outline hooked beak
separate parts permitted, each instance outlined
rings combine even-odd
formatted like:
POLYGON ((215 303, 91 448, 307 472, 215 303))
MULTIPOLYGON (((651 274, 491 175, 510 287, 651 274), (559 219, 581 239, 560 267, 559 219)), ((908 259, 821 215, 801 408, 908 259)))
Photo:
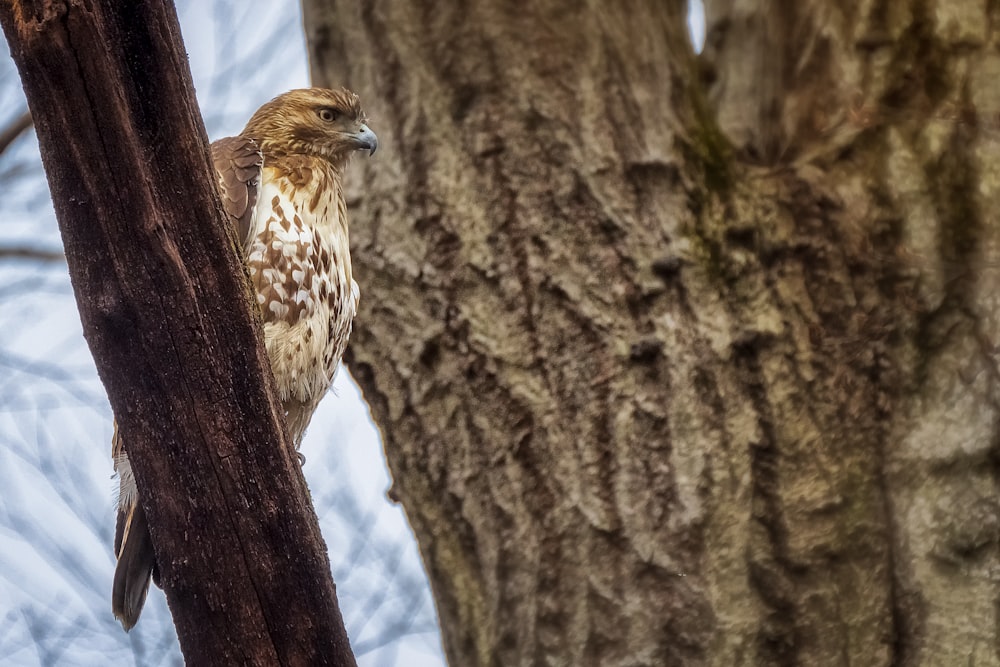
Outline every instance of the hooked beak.
POLYGON ((362 124, 357 132, 353 136, 357 144, 358 150, 365 149, 369 150, 369 155, 373 155, 376 151, 378 147, 378 139, 374 132, 373 133, 367 125, 362 124))

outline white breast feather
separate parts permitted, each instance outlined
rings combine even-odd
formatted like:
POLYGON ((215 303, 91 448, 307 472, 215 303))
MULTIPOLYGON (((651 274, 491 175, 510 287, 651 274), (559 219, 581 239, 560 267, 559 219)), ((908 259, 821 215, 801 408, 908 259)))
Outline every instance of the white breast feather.
POLYGON ((266 170, 256 212, 257 227, 247 259, 251 275, 258 287, 258 303, 265 304, 267 287, 273 288, 264 323, 265 341, 281 400, 318 401, 331 385, 349 336, 358 301, 358 288, 351 276, 346 221, 342 221, 333 193, 325 194, 314 210, 328 215, 317 215, 307 206, 314 195, 311 188, 292 189, 266 170), (318 277, 319 259, 324 247, 334 260, 332 269, 336 276, 318 277), (268 264, 278 253, 289 261, 284 270, 268 264), (303 229, 284 229, 280 219, 293 221, 298 216, 303 229), (339 312, 333 312, 329 298, 321 298, 321 290, 326 293, 335 292, 339 312), (286 320, 293 308, 301 309, 302 315, 293 324, 286 320), (290 279, 296 287, 290 291, 286 288, 290 279), (281 191, 292 192, 290 197, 281 191), (309 273, 313 274, 310 286, 309 273))

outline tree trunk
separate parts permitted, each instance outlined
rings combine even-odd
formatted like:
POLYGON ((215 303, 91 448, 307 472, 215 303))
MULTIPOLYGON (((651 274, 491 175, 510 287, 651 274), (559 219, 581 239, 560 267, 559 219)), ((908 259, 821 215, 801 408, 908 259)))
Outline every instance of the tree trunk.
POLYGON ((122 3, 96 1, 85 3, 20 2, 0 4, 0 16, 32 110, 86 336, 126 443, 151 531, 163 585, 188 665, 353 665, 322 538, 293 451, 286 445, 254 303, 214 186, 204 128, 200 120, 173 6, 153 0, 122 3))
POLYGON ((315 81, 359 90, 384 142, 385 154, 357 186, 352 245, 362 298, 348 359, 382 430, 394 488, 415 530, 436 596, 448 661, 455 666, 572 665, 1000 665, 1000 504, 997 497, 1000 294, 1000 151, 983 119, 1000 109, 997 4, 928 2, 842 7, 836 1, 707 3, 707 52, 696 59, 687 43, 683 2, 468 1, 457 7, 428 2, 306 0, 305 21, 315 81))

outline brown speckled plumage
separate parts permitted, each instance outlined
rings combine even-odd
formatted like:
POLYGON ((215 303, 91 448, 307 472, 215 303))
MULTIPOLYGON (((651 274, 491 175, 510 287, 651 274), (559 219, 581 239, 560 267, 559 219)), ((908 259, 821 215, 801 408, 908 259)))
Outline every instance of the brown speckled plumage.
MULTIPOLYGON (((260 107, 239 136, 222 139, 212 144, 212 155, 224 206, 237 230, 264 322, 265 342, 285 414, 290 440, 298 448, 314 410, 331 385, 348 340, 358 300, 358 286, 352 279, 346 210, 341 178, 350 156, 358 150, 376 151, 377 139, 369 129, 357 95, 347 90, 312 89, 292 90, 260 107)), ((112 595, 113 612, 127 631, 136 623, 156 566, 153 551, 124 443, 116 430, 112 450, 120 485, 115 549, 118 559, 112 595)))

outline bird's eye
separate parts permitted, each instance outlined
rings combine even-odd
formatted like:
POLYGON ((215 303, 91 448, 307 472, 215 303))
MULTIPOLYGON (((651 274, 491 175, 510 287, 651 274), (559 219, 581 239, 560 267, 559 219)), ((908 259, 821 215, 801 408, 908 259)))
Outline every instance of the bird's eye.
POLYGON ((326 122, 331 122, 336 121, 338 117, 338 113, 334 110, 329 108, 320 108, 317 113, 320 119, 326 122))

